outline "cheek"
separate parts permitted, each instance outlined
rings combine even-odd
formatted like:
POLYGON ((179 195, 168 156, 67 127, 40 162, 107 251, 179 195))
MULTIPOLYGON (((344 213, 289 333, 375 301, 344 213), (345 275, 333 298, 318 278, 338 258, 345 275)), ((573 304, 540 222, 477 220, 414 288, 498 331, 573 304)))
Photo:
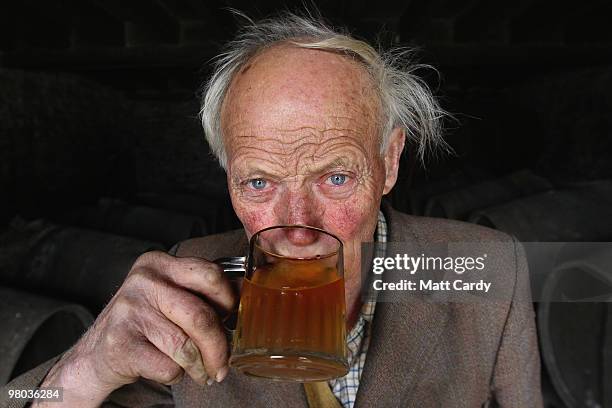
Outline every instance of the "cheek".
POLYGON ((379 167, 374 166, 372 174, 357 190, 353 196, 344 201, 329 202, 326 211, 326 225, 330 230, 335 232, 342 240, 348 243, 350 241, 358 242, 370 240, 374 231, 382 194, 382 185, 383 173, 379 167))
POLYGON ((369 225, 372 218, 372 209, 357 200, 351 200, 341 203, 335 203, 327 208, 325 214, 325 220, 324 224, 326 229, 332 232, 345 242, 357 239, 362 240, 368 233, 369 225))
POLYGON ((330 225, 326 228, 339 237, 344 242, 344 255, 345 279, 347 279, 347 290, 350 292, 355 289, 350 289, 351 285, 359 284, 358 279, 360 275, 360 262, 361 244, 372 240, 377 216, 378 208, 373 202, 370 206, 360 205, 360 203, 348 202, 331 209, 326 212, 326 220, 330 225))
POLYGON ((237 199, 231 194, 232 204, 237 216, 243 225, 249 239, 255 233, 263 228, 278 224, 275 221, 275 217, 269 206, 253 205, 252 203, 246 204, 237 199))

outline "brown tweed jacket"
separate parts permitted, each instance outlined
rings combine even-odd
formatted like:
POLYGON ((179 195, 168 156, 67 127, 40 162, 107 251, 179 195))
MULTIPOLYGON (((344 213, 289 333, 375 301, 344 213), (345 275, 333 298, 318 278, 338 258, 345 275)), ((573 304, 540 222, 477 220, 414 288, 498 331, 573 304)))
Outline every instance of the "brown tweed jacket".
MULTIPOLYGON (((529 287, 527 266, 521 247, 515 243, 512 255, 500 254, 499 259, 506 285, 513 288, 512 301, 479 304, 420 302, 390 302, 378 304, 374 316, 371 341, 357 396, 356 407, 490 407, 495 406, 529 408, 542 406, 540 386, 540 364, 532 305, 529 301, 529 287)), ((172 388, 142 380, 121 388, 110 395, 104 407, 294 407, 307 407, 307 400, 301 384, 269 382, 244 376, 232 370, 221 384, 204 387, 197 385, 187 376, 172 388)), ((500 241, 514 243, 511 237, 497 231, 461 222, 410 216, 383 205, 389 228, 389 241, 423 244, 450 241, 500 241)), ((224 256, 241 255, 246 252, 246 240, 242 230, 184 241, 178 247, 177 256, 195 256, 212 259, 224 256)), ((0 407, 23 407, 24 403, 6 400, 7 388, 30 388, 38 385, 55 362, 55 358, 15 379, 1 390, 0 407)))

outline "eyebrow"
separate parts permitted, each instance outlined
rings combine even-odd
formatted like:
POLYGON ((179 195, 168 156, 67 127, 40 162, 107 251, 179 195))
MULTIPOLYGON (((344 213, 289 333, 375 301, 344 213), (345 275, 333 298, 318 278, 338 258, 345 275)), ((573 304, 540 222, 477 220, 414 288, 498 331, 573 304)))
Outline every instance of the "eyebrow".
POLYGON ((333 168, 342 167, 349 167, 350 163, 350 162, 346 157, 342 156, 336 158, 330 162, 317 167, 315 167, 315 171, 318 170, 319 172, 323 170, 328 170, 333 168))
POLYGON ((275 179, 279 178, 279 174, 274 174, 258 167, 259 168, 250 168, 243 171, 238 171, 236 175, 232 178, 236 181, 245 179, 262 178, 271 179, 275 179))
MULTIPOLYGON (((343 156, 333 158, 335 159, 319 165, 317 163, 313 164, 307 164, 305 167, 309 173, 323 173, 336 168, 344 168, 351 167, 351 161, 343 156)), ((239 179, 259 177, 274 179, 285 177, 285 174, 281 175, 266 170, 257 165, 251 168, 244 168, 243 171, 239 171, 237 177, 239 179)))

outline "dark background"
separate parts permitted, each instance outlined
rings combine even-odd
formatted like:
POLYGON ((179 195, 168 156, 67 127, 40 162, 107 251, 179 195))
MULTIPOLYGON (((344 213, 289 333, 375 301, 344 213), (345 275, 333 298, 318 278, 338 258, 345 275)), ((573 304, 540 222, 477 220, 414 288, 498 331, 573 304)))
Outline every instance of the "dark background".
MULTIPOLYGON (((210 71, 209 62, 236 30, 237 22, 227 8, 236 8, 257 19, 283 8, 300 11, 302 2, 194 0, 27 0, 2 2, 0 10, 0 225, 2 229, 0 260, 7 285, 83 303, 95 314, 108 298, 107 291, 94 296, 40 278, 45 274, 87 274, 92 264, 103 265, 117 240, 130 238, 131 252, 114 264, 113 287, 119 284, 137 253, 156 246, 167 248, 178 240, 238 227, 227 196, 225 176, 208 150, 198 119, 198 88, 210 71), (76 250, 95 259, 87 264, 67 260, 66 252, 75 251, 74 242, 84 243, 76 250)), ((457 154, 430 158, 424 169, 407 150, 398 184, 389 198, 398 210, 474 221, 475 211, 509 205, 481 223, 516 234, 521 240, 610 240, 612 236, 612 189, 604 180, 612 178, 612 27, 612 3, 608 1, 498 0, 467 0, 347 1, 316 1, 317 8, 332 24, 345 26, 359 38, 397 46, 418 46, 420 61, 436 68, 418 70, 456 121, 447 121, 446 138, 457 154), (535 196, 527 203, 515 199, 535 196)), ((595 383, 567 391, 576 394, 577 406, 591 406, 588 401, 612 401, 612 392, 605 387, 598 353, 586 376, 595 383)), ((562 406, 548 384, 547 405, 562 406)), ((598 322, 612 314, 598 309, 579 313, 597 313, 598 322)), ((604 323, 593 336, 604 336, 604 323)))
MULTIPOLYGON (((235 30, 236 21, 225 8, 234 7, 257 19, 284 7, 299 9, 301 3, 179 0, 64 0, 48 1, 4 1, 0 14, 0 184, 5 193, 0 218, 4 224, 18 213, 32 218, 105 196, 128 196, 137 191, 206 194, 223 190, 223 174, 209 154, 196 118, 198 107, 196 91, 209 70, 208 62, 235 30)), ((491 1, 481 0, 400 1, 320 1, 317 8, 334 24, 347 26, 356 36, 371 40, 381 37, 384 44, 420 46, 420 62, 431 64, 441 72, 421 71, 445 108, 460 121, 448 123, 447 139, 457 152, 457 157, 429 161, 426 173, 409 157, 404 162, 402 186, 413 187, 458 173, 468 181, 499 176, 516 169, 529 168, 557 183, 610 177, 612 173, 610 128, 612 32, 609 26, 612 4, 607 1, 564 1, 542 0, 491 1)))

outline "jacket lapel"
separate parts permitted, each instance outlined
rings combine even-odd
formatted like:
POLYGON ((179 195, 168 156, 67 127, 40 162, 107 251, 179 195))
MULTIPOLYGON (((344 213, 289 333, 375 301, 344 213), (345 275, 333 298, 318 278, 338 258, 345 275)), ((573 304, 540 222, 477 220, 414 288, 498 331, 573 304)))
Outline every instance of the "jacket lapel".
MULTIPOLYGON (((428 360, 430 355, 434 352, 449 318, 446 304, 428 301, 426 297, 422 299, 411 298, 399 291, 386 294, 388 301, 377 303, 372 325, 372 335, 356 399, 356 407, 383 406, 404 406, 410 399, 411 392, 418 384, 420 369, 428 360)), ((395 211, 388 206, 383 206, 389 230, 388 242, 404 242, 408 244, 406 253, 419 253, 419 243, 411 230, 400 224, 396 219, 395 211)))
POLYGON ((400 406, 408 401, 412 390, 418 383, 420 368, 427 363, 429 357, 435 350, 448 319, 447 313, 442 304, 414 302, 409 304, 395 303, 377 303, 372 330, 372 336, 356 399, 356 407, 381 406, 400 406))

